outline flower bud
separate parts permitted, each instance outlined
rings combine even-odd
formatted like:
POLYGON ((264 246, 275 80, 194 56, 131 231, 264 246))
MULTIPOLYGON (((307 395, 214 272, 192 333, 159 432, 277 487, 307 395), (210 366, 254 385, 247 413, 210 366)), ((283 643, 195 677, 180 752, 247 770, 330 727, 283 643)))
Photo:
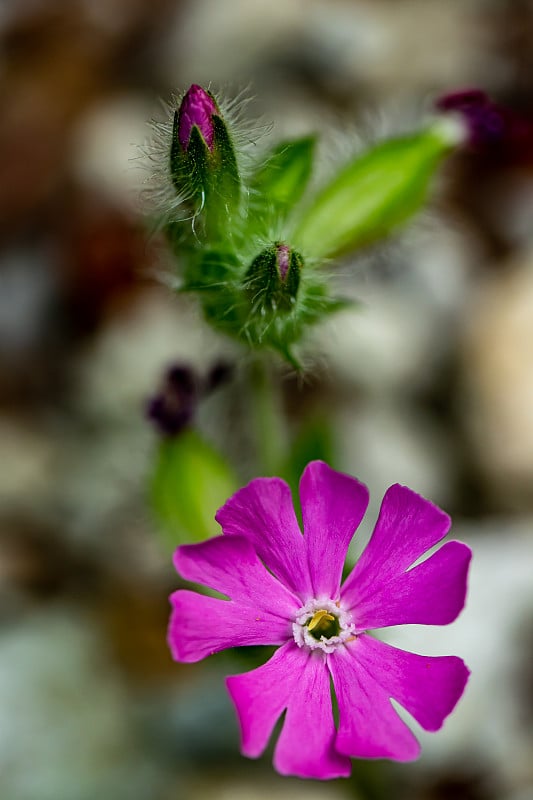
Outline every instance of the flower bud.
POLYGON ((218 108, 212 96, 197 84, 193 84, 185 95, 175 116, 177 131, 177 138, 182 149, 186 151, 189 145, 193 128, 196 126, 203 140, 211 152, 213 148, 214 131, 213 122, 213 115, 219 114, 218 108))
POLYGON ((233 140, 228 127, 213 96, 194 83, 184 96, 179 107, 175 112, 170 153, 170 174, 176 192, 185 199, 193 216, 203 213, 203 223, 207 234, 216 238, 220 237, 229 221, 239 208, 241 196, 241 182, 233 140))
POLYGON ((280 311, 287 312, 292 310, 296 301, 300 280, 300 273, 303 263, 301 256, 284 243, 276 243, 261 252, 252 262, 246 274, 245 283, 245 288, 254 311, 259 311, 263 313, 270 311, 280 311))

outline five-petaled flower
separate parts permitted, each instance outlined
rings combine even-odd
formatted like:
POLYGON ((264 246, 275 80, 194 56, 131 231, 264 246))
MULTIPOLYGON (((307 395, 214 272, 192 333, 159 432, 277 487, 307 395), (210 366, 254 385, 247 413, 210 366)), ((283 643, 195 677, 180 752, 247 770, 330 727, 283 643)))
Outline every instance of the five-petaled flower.
POLYGON ((274 765, 281 774, 323 779, 350 775, 350 757, 412 760, 419 755, 419 743, 391 705, 391 697, 407 710, 426 731, 438 730, 463 693, 469 672, 461 659, 453 656, 428 657, 399 650, 369 635, 367 630, 408 623, 443 625, 452 622, 464 606, 470 551, 466 545, 450 540, 422 563, 413 564, 448 533, 450 520, 442 510, 404 486, 394 485, 387 490, 371 540, 341 587, 342 570, 349 543, 367 508, 368 494, 365 485, 317 460, 307 466, 301 478, 300 489, 304 534, 300 531, 287 483, 277 478, 257 478, 235 494, 216 514, 224 534, 200 544, 178 547, 174 563, 182 578, 209 586, 229 597, 228 601, 182 589, 170 596, 173 607, 168 642, 175 660, 192 663, 225 648, 246 645, 281 645, 266 665, 226 680, 241 725, 243 754, 253 758, 263 753, 278 718, 287 711, 274 754, 274 765), (330 685, 331 678, 338 703, 338 730, 334 722, 330 685))

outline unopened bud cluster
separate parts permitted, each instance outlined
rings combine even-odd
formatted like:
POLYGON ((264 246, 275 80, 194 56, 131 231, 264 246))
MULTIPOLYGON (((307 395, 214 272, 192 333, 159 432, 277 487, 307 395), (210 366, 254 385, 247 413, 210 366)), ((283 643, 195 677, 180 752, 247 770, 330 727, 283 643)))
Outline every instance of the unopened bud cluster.
POLYGON ((439 116, 411 134, 381 142, 351 160, 312 194, 308 192, 314 164, 315 138, 310 136, 280 142, 266 154, 258 148, 250 155, 253 136, 243 134, 234 109, 207 90, 194 83, 173 108, 170 125, 164 126, 161 151, 164 162, 161 172, 169 188, 162 192, 166 205, 162 210, 163 226, 181 267, 181 290, 196 294, 210 324, 252 347, 273 347, 296 365, 293 347, 308 327, 347 303, 332 296, 327 267, 332 257, 347 254, 383 238, 417 212, 425 204, 432 177, 446 155, 465 142, 493 135, 505 117, 480 96, 449 96, 438 103, 439 116), (445 120, 450 109, 462 113, 459 134, 445 120), (471 136, 466 135, 464 121, 468 123, 471 136))

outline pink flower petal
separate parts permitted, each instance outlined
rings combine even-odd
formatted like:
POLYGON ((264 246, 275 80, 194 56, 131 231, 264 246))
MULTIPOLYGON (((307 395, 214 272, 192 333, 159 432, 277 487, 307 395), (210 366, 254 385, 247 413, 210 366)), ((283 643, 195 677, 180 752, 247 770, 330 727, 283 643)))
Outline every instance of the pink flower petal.
POLYGON ((248 607, 252 607, 254 611, 293 620, 295 613, 301 605, 301 601, 294 595, 269 572, 259 559, 250 541, 242 536, 219 536, 194 545, 184 545, 178 548, 174 556, 174 563, 181 576, 187 580, 206 585, 226 595, 232 600, 248 607))
POLYGON ((216 515, 216 519, 222 526, 224 534, 236 534, 244 536, 252 543, 259 557, 270 571, 283 583, 297 594, 304 602, 312 597, 312 586, 307 561, 305 544, 294 511, 290 487, 280 478, 257 478, 232 496, 216 515))
POLYGON ((450 519, 443 511, 430 502, 406 487, 396 484, 388 489, 383 499, 378 520, 371 538, 355 567, 344 583, 341 592, 345 606, 354 607, 359 597, 378 592, 407 569, 430 548, 443 539, 450 527, 450 519))
MULTIPOLYGON (((352 757, 369 759, 386 758, 401 761, 408 761, 416 759, 420 752, 420 745, 413 734, 400 718, 390 702, 389 694, 374 677, 368 673, 358 658, 364 636, 360 636, 353 645, 340 648, 328 658, 328 665, 332 675, 339 709, 339 726, 335 746, 338 751, 352 757)), ((378 664, 380 673, 386 668, 386 664, 378 664)))
POLYGON ((461 611, 464 605, 467 587, 467 573, 472 554, 470 548, 460 542, 450 541, 444 545, 429 558, 408 571, 393 578, 385 585, 382 581, 376 592, 374 586, 362 581, 353 585, 349 595, 355 623, 358 630, 372 629, 402 624, 420 624, 443 625, 451 623, 461 611))
POLYGON ((339 751, 353 756, 369 758, 385 757, 406 762, 417 757, 420 747, 414 736, 394 711, 389 698, 395 699, 427 730, 434 731, 439 729, 462 695, 470 672, 460 659, 452 656, 428 657, 406 652, 387 645, 366 635, 361 635, 353 642, 329 657, 329 663, 339 704, 340 723, 336 746, 339 751))
POLYGON ((307 545, 310 572, 315 597, 326 596, 331 599, 337 600, 346 553, 351 540, 365 513, 368 503, 368 490, 363 484, 348 475, 335 471, 322 461, 314 461, 307 466, 303 473, 300 484, 300 495, 304 527, 304 538, 307 545))
POLYGON ((195 662, 226 648, 248 645, 278 645, 284 643, 292 635, 290 621, 266 612, 259 612, 255 609, 232 601, 221 600, 186 590, 179 590, 171 595, 170 599, 173 607, 168 632, 168 642, 173 658, 177 661, 190 663, 195 662))
POLYGON ((414 717, 423 728, 429 731, 435 731, 441 728, 445 719, 453 710, 464 691, 470 672, 462 660, 454 656, 425 656, 401 650, 364 634, 355 641, 363 646, 353 648, 357 653, 357 657, 364 669, 374 675, 377 682, 414 717))
POLYGON ((281 774, 310 778, 326 779, 350 775, 350 760, 334 751, 335 730, 332 711, 329 676, 322 653, 304 651, 290 641, 280 648, 266 664, 250 672, 227 678, 227 686, 238 713, 242 734, 242 753, 250 757, 257 757, 262 753, 283 710, 287 709, 284 725, 275 750, 274 765, 281 774))
POLYGON ((289 703, 284 724, 275 749, 274 758, 274 766, 282 775, 294 775, 307 778, 327 779, 350 776, 351 771, 350 759, 336 751, 335 745, 336 733, 333 716, 329 673, 322 655, 315 651, 308 654, 304 670, 297 688, 289 703))
POLYGON ((264 751, 277 721, 288 704, 291 696, 298 684, 306 662, 306 653, 298 648, 293 641, 287 641, 272 657, 267 663, 249 672, 227 678, 226 682, 229 693, 235 705, 241 728, 241 752, 251 758, 256 758, 264 751))

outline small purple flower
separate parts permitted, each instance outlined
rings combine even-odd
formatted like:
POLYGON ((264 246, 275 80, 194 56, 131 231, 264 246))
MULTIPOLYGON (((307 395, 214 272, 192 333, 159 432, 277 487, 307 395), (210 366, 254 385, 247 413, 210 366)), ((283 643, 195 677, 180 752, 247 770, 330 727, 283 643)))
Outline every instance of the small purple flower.
POLYGON ((466 126, 467 141, 473 150, 481 154, 501 161, 512 162, 519 162, 530 159, 533 154, 533 121, 522 116, 511 109, 494 102, 484 91, 474 88, 457 91, 444 95, 437 100, 436 107, 441 112, 452 112, 461 118, 466 126))
POLYGON ((420 744, 389 702, 392 697, 428 731, 438 730, 463 693, 469 673, 462 660, 453 656, 428 657, 399 650, 372 637, 367 630, 411 623, 442 625, 452 622, 463 608, 471 550, 460 542, 450 541, 417 566, 412 565, 447 534, 451 520, 442 510, 404 486, 394 485, 387 490, 370 543, 341 587, 342 570, 349 543, 368 506, 368 490, 361 483, 317 460, 306 467, 300 483, 304 535, 299 529, 287 483, 277 478, 258 478, 236 493, 216 514, 224 535, 198 544, 178 547, 174 562, 182 578, 214 588, 230 599, 222 600, 181 589, 170 596, 173 609, 169 629, 169 645, 176 661, 195 662, 222 649, 245 645, 280 645, 266 665, 226 680, 240 722, 243 754, 254 759, 264 751, 278 718, 287 711, 274 754, 274 766, 280 773, 322 780, 350 775, 350 757, 413 760, 420 754, 420 744), (334 723, 330 686, 332 679, 340 713, 337 730, 334 723))
POLYGON ((178 137, 182 148, 186 151, 188 147, 192 130, 194 126, 198 128, 209 150, 213 149, 214 132, 212 116, 219 113, 215 100, 199 85, 193 84, 185 94, 181 103, 178 114, 178 137))

